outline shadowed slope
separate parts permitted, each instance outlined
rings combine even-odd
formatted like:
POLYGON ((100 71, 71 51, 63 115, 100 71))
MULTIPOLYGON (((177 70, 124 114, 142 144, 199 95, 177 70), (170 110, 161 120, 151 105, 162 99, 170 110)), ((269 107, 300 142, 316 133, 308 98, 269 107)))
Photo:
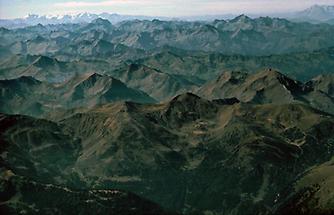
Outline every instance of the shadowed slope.
POLYGON ((100 104, 104 104, 113 101, 133 101, 145 103, 152 103, 156 101, 141 91, 129 88, 120 81, 109 76, 89 73, 82 75, 78 75, 66 82, 59 84, 52 84, 39 81, 31 77, 23 77, 16 79, 0 81, 0 88, 2 93, 0 96, 0 111, 7 113, 20 113, 35 116, 40 116, 43 114, 59 109, 65 109, 77 107, 92 107, 100 104))

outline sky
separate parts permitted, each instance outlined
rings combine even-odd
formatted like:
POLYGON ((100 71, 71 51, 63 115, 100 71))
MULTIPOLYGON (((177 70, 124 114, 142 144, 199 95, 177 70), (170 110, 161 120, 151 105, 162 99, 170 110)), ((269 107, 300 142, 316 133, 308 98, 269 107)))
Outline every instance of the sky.
POLYGON ((274 13, 281 13, 302 10, 314 4, 325 5, 334 5, 334 0, 75 0, 71 1, 61 0, 0 0, 0 18, 13 18, 24 17, 29 14, 48 15, 53 15, 74 14, 83 12, 98 13, 106 12, 111 13, 116 13, 128 15, 166 16, 167 17, 194 16, 228 14, 246 14, 255 13, 259 14, 274 13))

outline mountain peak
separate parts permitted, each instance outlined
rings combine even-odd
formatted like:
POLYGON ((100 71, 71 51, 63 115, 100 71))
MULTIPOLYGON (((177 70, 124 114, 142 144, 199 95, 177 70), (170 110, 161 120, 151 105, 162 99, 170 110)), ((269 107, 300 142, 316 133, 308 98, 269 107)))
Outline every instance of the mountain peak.
POLYGON ((268 69, 260 72, 249 74, 250 75, 234 72, 226 72, 215 81, 210 82, 203 86, 198 92, 200 96, 211 99, 221 99, 234 97, 243 102, 249 102, 262 104, 265 103, 273 103, 277 104, 288 103, 307 93, 312 89, 297 81, 290 78, 278 71, 273 69, 268 69))
MULTIPOLYGON (((96 72, 92 73, 91 73, 86 80, 89 79, 97 79, 103 77, 105 77, 102 75, 98 73, 94 73, 96 72)), ((107 77, 109 76, 105 76, 106 77, 107 77)))
POLYGON ((173 109, 180 109, 181 106, 183 110, 184 111, 188 110, 189 111, 200 107, 201 106, 210 107, 214 105, 209 101, 202 98, 192 93, 188 92, 187 93, 181 94, 173 98, 168 104, 168 108, 169 110, 173 109))
POLYGON ((282 77, 286 76, 282 73, 274 69, 270 68, 266 69, 259 73, 258 74, 274 77, 282 77))
POLYGON ((216 114, 217 109, 217 105, 196 95, 191 93, 185 93, 180 95, 179 95, 174 98, 169 102, 168 102, 166 107, 162 113, 162 116, 166 123, 173 127, 179 127, 186 123, 195 121, 202 117, 208 117, 216 114))
POLYGON ((9 33, 10 31, 10 30, 4 27, 0 27, 0 33, 9 33))
POLYGON ((300 12, 304 13, 320 13, 318 12, 332 13, 333 16, 334 14, 333 15, 334 11, 334 5, 322 5, 316 4, 309 7, 304 10, 300 12))
POLYGON ((128 71, 131 73, 139 70, 144 68, 145 69, 149 69, 149 67, 142 64, 136 63, 131 63, 128 67, 128 71))
POLYGON ((334 97, 334 75, 332 74, 323 74, 316 77, 307 83, 313 88, 315 88, 315 89, 325 93, 328 95, 331 95, 329 96, 334 97))
POLYGON ((238 71, 231 71, 225 72, 215 81, 218 83, 224 84, 224 83, 228 82, 232 84, 240 84, 244 82, 247 78, 254 80, 262 78, 271 79, 275 79, 282 80, 289 79, 289 78, 280 72, 276 70, 270 68, 257 73, 255 73, 250 75, 246 73, 238 71))
POLYGON ((112 101, 116 101, 127 100, 139 102, 153 102, 155 101, 145 94, 140 91, 127 87, 123 82, 108 75, 103 75, 96 73, 92 73, 90 74, 78 75, 67 82, 67 87, 72 88, 70 96, 72 101, 83 101, 86 99, 92 99, 92 104, 96 104, 96 101, 93 102, 94 99, 98 99, 99 103, 104 103, 112 101))
POLYGON ((52 66, 56 64, 57 62, 58 64, 58 60, 57 60, 53 58, 51 58, 47 56, 40 56, 32 63, 34 66, 41 67, 52 66))
POLYGON ((303 84, 299 82, 288 77, 282 73, 276 70, 272 69, 268 69, 253 75, 253 78, 257 78, 260 79, 264 77, 265 77, 270 80, 277 80, 279 84, 283 85, 284 87, 292 93, 295 93, 303 91, 303 84))
MULTIPOLYGON (((70 85, 77 86, 87 83, 91 83, 88 85, 93 85, 100 79, 104 77, 104 75, 99 74, 94 72, 94 73, 77 74, 75 75, 70 79, 66 82, 65 81, 64 85, 72 86, 70 85)), ((106 79, 110 78, 108 77, 110 76, 105 76, 106 79)))
POLYGON ((177 96, 172 99, 172 102, 181 101, 181 102, 186 101, 193 100, 191 101, 200 100, 202 99, 198 96, 192 93, 188 92, 177 96))
POLYGON ((236 84, 241 82, 245 80, 248 75, 248 74, 243 72, 237 71, 227 71, 229 72, 225 72, 221 75, 220 75, 216 81, 217 82, 231 82, 232 84, 236 84))
POLYGON ((297 17, 301 17, 305 19, 305 18, 309 20, 326 21, 334 18, 334 6, 328 5, 314 5, 309 8, 298 13, 297 17))
POLYGON ((334 10, 334 6, 332 5, 320 5, 316 4, 307 9, 305 10, 311 11, 315 11, 319 10, 326 11, 332 11, 334 10))
POLYGON ((106 19, 100 18, 98 18, 92 21, 93 24, 103 25, 107 25, 105 26, 111 25, 111 22, 106 19))
POLYGON ((251 21, 252 19, 244 14, 240 15, 231 20, 230 22, 234 22, 232 23, 237 22, 243 22, 243 23, 251 21))
MULTIPOLYGON (((125 84, 119 80, 114 78, 114 77, 108 75, 104 75, 97 73, 94 72, 87 75, 83 75, 80 82, 81 84, 84 83, 91 83, 93 85, 97 82, 101 80, 102 82, 106 83, 108 82, 113 85, 120 85, 125 86, 125 84)), ((80 81, 80 76, 79 79, 80 81)))

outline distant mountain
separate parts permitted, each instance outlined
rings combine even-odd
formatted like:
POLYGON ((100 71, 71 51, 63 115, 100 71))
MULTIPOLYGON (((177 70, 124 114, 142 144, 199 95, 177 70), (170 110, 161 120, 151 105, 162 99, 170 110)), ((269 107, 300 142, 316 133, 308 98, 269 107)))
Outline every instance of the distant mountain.
MULTIPOLYGON (((40 24, 44 25, 67 24, 90 23, 99 18, 107 20, 113 24, 116 24, 124 21, 135 20, 153 20, 155 19, 167 21, 175 20, 182 21, 194 21, 211 22, 215 20, 230 20, 239 15, 236 14, 218 14, 214 15, 192 16, 171 17, 153 16, 129 15, 122 15, 114 13, 103 13, 97 14, 84 12, 86 13, 58 15, 42 15, 30 14, 24 18, 8 19, 0 19, 0 26, 7 28, 21 28, 40 24)), ((325 23, 323 22, 332 23, 328 20, 334 20, 334 6, 330 5, 314 5, 304 10, 288 13, 263 13, 259 14, 253 13, 246 14, 253 18, 258 18, 262 16, 279 17, 290 19, 297 22, 304 21, 314 23, 325 23)))
POLYGON ((95 67, 92 61, 90 65, 88 65, 84 62, 76 61, 78 62, 69 62, 61 61, 51 57, 36 55, 12 55, 10 58, 4 59, 0 65, 0 73, 1 79, 13 79, 18 78, 22 76, 30 76, 42 81, 55 82, 61 82, 69 79, 76 73, 87 73, 93 71, 99 71, 98 66, 104 65, 103 62, 99 62, 99 65, 95 67))
POLYGON ((291 19, 295 21, 304 21, 314 23, 327 23, 332 24, 330 20, 333 20, 334 18, 334 6, 328 5, 315 5, 311 7, 302 11, 296 13, 292 15, 291 19))
POLYGON ((205 81, 215 79, 224 71, 242 71, 250 73, 253 73, 270 68, 278 70, 289 76, 301 81, 307 81, 321 74, 334 74, 334 47, 327 48, 309 52, 299 52, 279 55, 259 56, 231 55, 226 55, 218 53, 195 51, 187 51, 170 47, 164 47, 152 55, 133 61, 139 64, 143 64, 167 73, 172 74, 182 75, 195 83, 201 84, 205 81))
POLYGON ((65 60, 72 60, 86 58, 95 58, 99 57, 108 58, 125 55, 131 59, 143 55, 147 52, 158 49, 168 45, 179 49, 213 52, 227 54, 258 55, 284 54, 294 52, 312 51, 333 46, 334 42, 330 36, 334 34, 334 26, 328 25, 314 25, 307 23, 296 23, 283 19, 264 17, 253 19, 244 15, 242 15, 228 21, 218 20, 211 22, 196 22, 148 20, 142 20, 127 21, 114 25, 106 20, 98 19, 90 23, 81 24, 43 25, 32 26, 20 29, 1 29, 0 37, 3 42, 0 51, 4 53, 39 55, 45 55, 65 60))
POLYGON ((282 19, 264 17, 252 19, 244 15, 241 15, 227 22, 224 21, 208 23, 198 23, 180 22, 146 21, 126 22, 119 26, 120 31, 130 32, 113 39, 114 43, 122 43, 131 47, 149 50, 167 45, 186 50, 193 50, 212 51, 227 54, 260 55, 279 54, 304 51, 308 51, 331 46, 332 40, 328 38, 323 38, 326 32, 331 35, 334 27, 328 26, 313 25, 305 23, 295 23, 282 19), (314 33, 319 31, 319 34, 314 33))
POLYGON ((176 95, 190 91, 197 88, 200 85, 190 81, 186 75, 185 76, 178 74, 171 74, 165 73, 159 70, 152 67, 147 66, 143 64, 130 63, 130 65, 126 64, 117 69, 111 71, 107 73, 118 78, 129 86, 135 89, 139 89, 159 101, 169 100, 176 95))
POLYGON ((87 13, 82 13, 71 15, 70 14, 66 15, 46 16, 42 16, 34 14, 29 14, 26 18, 8 19, 0 19, 0 26, 8 28, 20 28, 39 24, 46 25, 53 24, 80 23, 89 23, 99 18, 105 19, 109 21, 114 24, 124 21, 129 20, 134 20, 138 19, 143 20, 148 20, 159 19, 166 20, 169 18, 163 17, 137 16, 125 15, 121 15, 114 13, 107 13, 95 14, 85 12, 87 13))

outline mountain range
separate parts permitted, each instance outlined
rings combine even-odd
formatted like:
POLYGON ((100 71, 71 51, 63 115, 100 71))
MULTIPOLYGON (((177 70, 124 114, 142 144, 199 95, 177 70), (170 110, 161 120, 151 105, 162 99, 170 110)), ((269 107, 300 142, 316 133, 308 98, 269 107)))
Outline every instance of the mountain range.
POLYGON ((98 19, 91 23, 85 24, 47 25, 49 26, 38 25, 21 29, 9 30, 4 28, 0 29, 1 45, 1 53, 23 54, 57 56, 61 60, 89 58, 100 56, 106 58, 117 54, 126 55, 132 59, 138 55, 143 56, 142 50, 150 51, 167 46, 172 46, 180 49, 213 52, 218 52, 226 54, 259 55, 281 54, 294 52, 311 51, 329 47, 334 45, 331 37, 334 27, 330 25, 314 25, 306 23, 294 23, 283 19, 264 17, 254 19, 241 15, 229 21, 219 20, 209 23, 174 21, 131 21, 123 22, 115 26, 106 20, 98 19))
MULTIPOLYGON (((2 115, 2 139, 6 147, 2 149, 2 154, 6 154, 3 161, 7 170, 29 178, 39 183, 47 183, 65 187, 105 190, 110 187, 135 192, 173 211, 199 214, 209 211, 213 213, 232 213, 243 214, 244 210, 257 214, 261 213, 268 214, 272 212, 289 211, 292 205, 297 214, 307 208, 311 211, 322 211, 331 210, 332 196, 325 194, 334 192, 325 182, 319 184, 311 178, 331 171, 331 163, 326 163, 333 155, 333 136, 334 120, 332 115, 317 110, 303 103, 259 104, 240 103, 238 99, 228 99, 208 101, 188 92, 176 97, 169 102, 155 105, 150 104, 146 105, 128 102, 120 102, 92 108, 84 108, 53 114, 56 122, 20 116, 2 115), (307 198, 308 194, 304 189, 312 189, 312 196, 307 198), (297 197, 300 203, 291 205, 297 197), (313 197, 322 199, 320 205, 313 197), (287 190, 293 189, 295 194, 287 190)), ((15 201, 29 201, 11 198, 7 202, 9 208, 15 201)), ((52 186, 48 192, 59 192, 52 186)))
POLYGON ((192 22, 150 21, 130 21, 114 26, 108 20, 98 19, 88 24, 66 24, 50 26, 39 25, 15 30, 1 29, 0 36, 3 43, 0 52, 1 59, 0 68, 0 78, 5 79, 14 79, 23 76, 31 76, 35 79, 54 83, 64 82, 78 75, 96 73, 111 76, 120 80, 130 87, 139 89, 159 101, 167 100, 180 93, 195 90, 207 81, 212 81, 224 71, 243 71, 251 73, 268 68, 277 69, 288 75, 301 81, 306 81, 320 74, 331 74, 333 70, 333 52, 331 35, 333 31, 332 26, 297 23, 293 23, 283 19, 276 19, 266 18, 252 19, 246 16, 240 16, 228 22, 217 20, 209 24, 192 22), (263 46, 263 37, 268 37, 270 46, 260 50, 257 46, 263 46), (206 40, 215 41, 222 45, 221 49, 215 45, 209 48, 206 40), (212 34, 212 31, 229 39, 228 43, 212 34), (142 39, 137 35, 145 35, 146 39, 142 39), (172 39, 180 42, 171 44, 172 39), (224 53, 237 53, 230 56, 224 53), (188 46, 184 38, 190 41, 188 46), (255 55, 259 53, 266 54, 261 56, 255 55), (178 35, 169 32, 179 32, 178 35), (154 79, 155 85, 150 84, 154 79), (277 47, 285 49, 279 51, 277 47), (207 49, 212 51, 201 51, 207 49))
POLYGON ((217 20, 204 22, 172 20, 129 20, 116 23, 95 16, 89 23, 40 24, 14 29, 0 27, 0 214, 204 214, 241 214, 277 215, 294 214, 334 214, 333 164, 334 158, 334 29, 333 25, 291 21, 286 19, 265 17, 255 18, 242 15, 230 20, 217 20))
POLYGON ((222 75, 216 80, 209 82, 200 88, 197 92, 197 94, 209 99, 237 98, 240 101, 248 103, 255 103, 266 104, 270 103, 274 104, 297 103, 306 103, 314 108, 334 114, 333 97, 333 92, 334 75, 320 76, 304 84, 295 80, 291 79, 276 71, 270 70, 249 75, 247 73, 233 72, 227 72, 222 75), (322 86, 316 86, 321 82, 322 86))
POLYGON ((316 5, 304 10, 292 15, 291 18, 292 20, 299 21, 304 21, 314 23, 323 23, 334 24, 334 6, 324 5, 316 5))
POLYGON ((90 74, 88 73, 84 75, 78 75, 63 83, 54 84, 44 83, 37 80, 31 77, 23 76, 17 79, 0 81, 0 84, 2 91, 1 103, 0 108, 2 112, 10 113, 14 114, 21 113, 37 116, 45 111, 53 111, 58 108, 61 109, 66 109, 84 106, 89 107, 120 100, 126 100, 144 103, 152 103, 156 101, 143 92, 129 88, 123 83, 120 81, 111 77, 97 74, 90 74))
MULTIPOLYGON (((0 26, 7 28, 21 28, 35 25, 39 24, 46 25, 65 24, 72 23, 89 23, 99 18, 105 19, 109 21, 114 24, 126 21, 141 20, 151 20, 157 19, 167 21, 179 20, 180 21, 196 21, 209 22, 217 19, 220 20, 228 20, 232 19, 238 15, 232 14, 211 15, 201 16, 167 17, 158 16, 122 15, 114 13, 103 13, 97 14, 85 12, 85 13, 72 14, 60 15, 44 15, 30 14, 24 18, 8 19, 0 19, 0 26)), ((250 16, 250 17, 257 18, 262 16, 277 17, 285 18, 293 21, 300 22, 323 23, 334 24, 334 6, 330 5, 314 5, 304 10, 287 13, 278 13, 246 14, 250 16)))
POLYGON ((89 23, 99 18, 105 19, 109 21, 114 24, 124 21, 131 20, 150 20, 157 19, 168 20, 168 17, 158 17, 142 16, 122 15, 114 13, 105 13, 97 14, 85 12, 85 13, 72 14, 60 15, 44 15, 30 14, 24 18, 8 19, 0 19, 0 26, 8 28, 20 28, 39 24, 46 25, 66 24, 71 23, 89 23))

